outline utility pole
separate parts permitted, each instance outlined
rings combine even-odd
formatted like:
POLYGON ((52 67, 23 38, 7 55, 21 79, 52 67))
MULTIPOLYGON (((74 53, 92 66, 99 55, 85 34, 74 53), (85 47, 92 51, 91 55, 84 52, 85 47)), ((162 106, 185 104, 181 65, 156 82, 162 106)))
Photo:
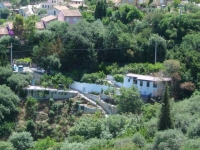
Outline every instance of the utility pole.
POLYGON ((10 57, 11 61, 10 59, 11 63, 10 61, 11 65, 11 67, 13 62, 12 61, 12 44, 11 42, 11 46, 10 49, 11 47, 10 51, 11 50, 10 54, 11 58, 10 57))

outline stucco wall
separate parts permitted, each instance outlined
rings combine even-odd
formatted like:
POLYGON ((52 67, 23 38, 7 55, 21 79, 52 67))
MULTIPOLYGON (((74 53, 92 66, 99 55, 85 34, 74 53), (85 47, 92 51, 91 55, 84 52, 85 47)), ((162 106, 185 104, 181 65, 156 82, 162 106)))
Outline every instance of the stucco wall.
POLYGON ((74 82, 72 82, 74 83, 70 85, 70 88, 80 91, 84 93, 94 92, 98 92, 100 93, 103 88, 104 91, 111 87, 108 86, 95 84, 86 83, 74 82))
POLYGON ((88 106, 83 104, 79 104, 78 106, 78 110, 81 110, 88 113, 94 113, 98 111, 101 111, 97 108, 92 108, 88 106))
POLYGON ((66 21, 63 19, 65 18, 62 12, 60 10, 58 13, 58 20, 60 21, 64 21, 62 22, 66 21))

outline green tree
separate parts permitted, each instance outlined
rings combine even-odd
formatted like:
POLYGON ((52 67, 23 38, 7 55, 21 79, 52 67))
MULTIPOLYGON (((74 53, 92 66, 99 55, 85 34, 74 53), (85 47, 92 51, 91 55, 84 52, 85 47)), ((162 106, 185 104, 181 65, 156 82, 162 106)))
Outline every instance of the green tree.
POLYGON ((0 109, 1 107, 0 112, 0 123, 3 120, 11 118, 14 116, 15 116, 16 112, 18 112, 18 104, 20 100, 19 99, 13 92, 10 88, 5 85, 0 85, 0 109))
POLYGON ((13 71, 11 67, 10 66, 6 66, 4 67, 0 67, 0 84, 6 84, 7 83, 7 79, 11 76, 13 75, 13 71))
POLYGON ((1 8, 0 12, 1 14, 1 18, 6 19, 7 19, 7 18, 10 14, 10 10, 7 8, 1 8))
POLYGON ((120 112, 124 113, 129 112, 140 114, 143 103, 141 99, 140 100, 140 95, 136 88, 133 85, 132 88, 123 88, 125 87, 120 88, 120 93, 119 95, 115 95, 115 98, 118 104, 118 105, 120 112))
POLYGON ((153 45, 155 48, 155 64, 157 60, 157 50, 158 46, 162 46, 163 49, 167 48, 166 47, 166 43, 165 39, 161 37, 157 34, 153 34, 149 39, 149 45, 153 45))
POLYGON ((24 17, 23 19, 22 15, 18 14, 15 16, 15 19, 13 23, 13 29, 15 36, 16 36, 20 39, 23 39, 24 33, 24 17))
POLYGON ((48 24, 46 29, 54 33, 56 37, 58 37, 62 38, 66 35, 62 33, 66 33, 67 31, 68 26, 69 26, 67 22, 54 21, 52 22, 51 22, 48 24))
POLYGON ((55 148, 58 144, 59 143, 55 142, 55 140, 49 137, 44 138, 46 139, 40 139, 35 142, 33 146, 30 150, 46 150, 54 147, 55 148))
POLYGON ((18 132, 20 133, 15 132, 9 137, 9 141, 13 144, 14 148, 22 150, 26 150, 32 147, 34 142, 33 143, 33 138, 29 132, 18 132))
POLYGON ((37 16, 35 15, 30 15, 32 16, 28 16, 24 21, 24 37, 30 41, 33 40, 33 36, 36 30, 36 29, 35 25, 38 20, 39 20, 37 16))
POLYGON ((165 92, 163 94, 162 100, 162 104, 160 112, 158 126, 158 130, 163 130, 172 129, 174 128, 174 124, 171 116, 170 100, 169 93, 168 85, 166 84, 165 88, 165 92))
POLYGON ((153 147, 153 149, 158 150, 165 149, 176 150, 180 149, 184 142, 186 138, 185 137, 182 132, 178 130, 173 130, 171 129, 169 130, 157 132, 154 138, 153 147))
POLYGON ((0 141, 0 149, 3 150, 15 150, 10 142, 8 142, 0 141))
POLYGON ((47 14, 47 12, 45 8, 41 8, 40 10, 39 8, 38 15, 44 14, 47 14))
POLYGON ((34 119, 35 115, 36 115, 36 111, 38 106, 38 100, 32 97, 28 97, 25 103, 25 107, 26 117, 28 119, 34 119))
POLYGON ((25 74, 15 73, 17 74, 14 74, 7 79, 9 85, 11 89, 17 93, 17 94, 21 94, 20 93, 23 89, 24 88, 29 85, 32 79, 32 74, 27 74, 23 75, 25 74))

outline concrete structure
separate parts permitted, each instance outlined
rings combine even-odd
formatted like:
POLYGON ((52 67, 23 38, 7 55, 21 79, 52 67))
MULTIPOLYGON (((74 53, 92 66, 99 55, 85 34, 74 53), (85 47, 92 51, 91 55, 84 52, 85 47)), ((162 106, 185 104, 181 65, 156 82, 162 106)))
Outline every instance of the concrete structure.
POLYGON ((63 10, 68 10, 69 8, 65 6, 57 5, 56 5, 48 9, 47 10, 47 15, 52 15, 57 16, 60 11, 63 10))
POLYGON ((62 21, 66 22, 70 24, 74 24, 79 20, 83 17, 82 16, 80 12, 78 11, 80 10, 63 10, 59 12, 58 16, 58 20, 61 21, 62 21))
POLYGON ((93 107, 95 106, 91 107, 93 106, 89 106, 86 104, 78 104, 78 110, 81 110, 87 113, 94 113, 98 111, 102 111, 99 109, 97 108, 99 107, 93 107))
POLYGON ((31 96, 39 100, 43 100, 53 98, 54 100, 58 100, 58 99, 60 100, 65 99, 72 98, 78 95, 78 92, 74 91, 67 91, 54 89, 46 88, 38 86, 28 86, 28 87, 24 89, 27 90, 27 97, 30 96, 31 96))
POLYGON ((20 13, 23 17, 27 17, 33 15, 34 15, 33 9, 33 5, 27 5, 29 6, 24 6, 19 8, 19 15, 20 13))
POLYGON ((77 90, 84 93, 95 92, 99 92, 100 94, 102 90, 104 91, 110 88, 109 86, 94 84, 87 83, 73 82, 70 86, 70 88, 77 90))
POLYGON ((0 8, 5 8, 12 9, 12 6, 10 2, 8 1, 2 1, 4 2, 0 2, 0 8))
POLYGON ((41 21, 39 21, 43 23, 45 28, 46 28, 47 24, 53 21, 57 20, 57 17, 53 15, 51 15, 41 18, 41 21))

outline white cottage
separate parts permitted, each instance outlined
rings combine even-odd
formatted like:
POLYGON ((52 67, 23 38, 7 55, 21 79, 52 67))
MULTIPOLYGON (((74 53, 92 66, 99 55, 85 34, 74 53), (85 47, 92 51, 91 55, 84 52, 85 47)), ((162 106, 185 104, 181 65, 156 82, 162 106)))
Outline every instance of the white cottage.
POLYGON ((156 97, 161 96, 164 90, 164 87, 165 83, 171 81, 171 78, 154 77, 152 76, 145 75, 141 75, 130 73, 128 73, 124 78, 123 88, 124 87, 130 88, 134 85, 139 91, 141 95, 141 97, 156 97))

